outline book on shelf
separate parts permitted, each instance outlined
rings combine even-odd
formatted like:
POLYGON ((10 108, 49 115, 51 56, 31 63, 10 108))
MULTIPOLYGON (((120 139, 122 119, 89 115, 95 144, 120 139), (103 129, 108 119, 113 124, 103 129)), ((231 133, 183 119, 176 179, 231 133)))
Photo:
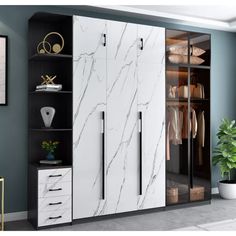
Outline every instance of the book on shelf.
POLYGON ((40 164, 51 165, 57 165, 62 163, 62 160, 40 160, 40 164))
POLYGON ((40 85, 36 86, 36 90, 34 91, 60 91, 62 89, 62 85, 60 84, 53 84, 55 85, 50 84, 48 85, 40 85))

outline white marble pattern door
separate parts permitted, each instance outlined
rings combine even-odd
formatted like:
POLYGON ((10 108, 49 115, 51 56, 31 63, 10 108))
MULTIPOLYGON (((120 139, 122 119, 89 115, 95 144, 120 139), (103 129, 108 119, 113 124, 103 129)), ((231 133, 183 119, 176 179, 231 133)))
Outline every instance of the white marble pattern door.
POLYGON ((161 207, 165 205, 165 29, 163 28, 142 25, 138 25, 138 38, 139 42, 138 57, 138 110, 142 112, 142 166, 142 185, 143 191, 138 200, 138 209, 143 209, 161 207), (143 50, 140 49, 141 43, 141 39, 143 39, 143 50))
POLYGON ((138 158, 137 154, 138 150, 137 137, 137 80, 136 76, 137 58, 137 25, 123 22, 108 21, 107 24, 107 124, 106 128, 107 142, 107 165, 106 174, 107 186, 106 205, 105 212, 108 214, 137 210, 138 180, 138 158))
POLYGON ((93 18, 74 16, 73 21, 73 98, 73 219, 76 219, 95 216, 103 214, 103 209, 105 202, 102 198, 102 159, 101 112, 106 110, 106 48, 103 44, 104 40, 103 36, 106 32, 106 21, 93 18))

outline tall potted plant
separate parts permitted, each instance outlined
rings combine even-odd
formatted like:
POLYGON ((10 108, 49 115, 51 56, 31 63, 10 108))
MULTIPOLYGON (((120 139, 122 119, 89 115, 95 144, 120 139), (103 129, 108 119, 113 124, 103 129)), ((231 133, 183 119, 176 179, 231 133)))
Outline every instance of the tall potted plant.
POLYGON ((218 142, 216 148, 214 149, 213 164, 214 165, 219 165, 221 173, 223 180, 219 181, 218 184, 219 192, 221 197, 227 199, 236 199, 236 181, 231 178, 232 171, 236 166, 236 129, 235 120, 231 121, 227 119, 223 119, 219 127, 218 134, 217 132, 218 142))

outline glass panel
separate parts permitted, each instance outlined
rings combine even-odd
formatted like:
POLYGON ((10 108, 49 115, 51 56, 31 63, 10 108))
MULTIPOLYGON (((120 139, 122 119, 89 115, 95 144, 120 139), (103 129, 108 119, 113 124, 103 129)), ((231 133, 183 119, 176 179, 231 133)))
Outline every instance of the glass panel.
POLYGON ((191 120, 190 151, 191 155, 190 162, 190 166, 192 175, 190 179, 190 201, 198 201, 210 199, 211 191, 211 186, 210 157, 210 69, 190 69, 190 86, 191 96, 190 100, 191 114, 191 120))
POLYGON ((210 35, 195 33, 190 33, 190 64, 210 66, 210 35))
POLYGON ((188 64, 188 33, 184 32, 185 31, 170 30, 166 30, 166 39, 167 59, 167 63, 174 64, 188 64))
POLYGON ((167 205, 189 202, 189 188, 188 165, 188 69, 183 67, 167 66, 166 77, 166 97, 167 95, 166 102, 167 105, 166 110, 166 130, 167 134, 166 147, 166 160, 167 182, 167 205))

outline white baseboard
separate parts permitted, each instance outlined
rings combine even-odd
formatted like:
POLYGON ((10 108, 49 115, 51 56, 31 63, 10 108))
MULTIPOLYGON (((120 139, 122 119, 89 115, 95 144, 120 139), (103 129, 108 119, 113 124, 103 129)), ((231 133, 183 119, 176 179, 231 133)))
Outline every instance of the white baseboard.
POLYGON ((24 220, 27 219, 27 211, 21 211, 23 212, 18 212, 6 213, 4 214, 4 218, 5 222, 12 221, 24 220))
POLYGON ((219 192, 218 187, 214 187, 213 189, 212 187, 211 193, 214 194, 219 194, 219 192))
MULTIPOLYGON (((5 222, 12 221, 24 220, 27 219, 27 211, 21 211, 23 212, 18 212, 6 213, 5 216, 4 214, 5 222)), ((213 188, 211 190, 212 195, 213 194, 218 194, 219 192, 217 187, 213 188)))

